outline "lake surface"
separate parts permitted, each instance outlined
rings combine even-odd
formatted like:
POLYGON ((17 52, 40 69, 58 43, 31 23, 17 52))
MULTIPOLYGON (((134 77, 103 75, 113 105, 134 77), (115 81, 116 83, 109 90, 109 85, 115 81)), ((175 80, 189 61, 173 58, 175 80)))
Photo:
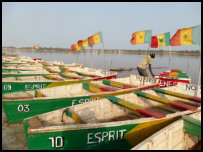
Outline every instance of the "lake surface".
MULTIPOLYGON (((85 66, 87 66, 97 68, 104 69, 104 53, 90 52, 81 52, 77 53, 67 54, 64 52, 48 52, 28 51, 3 51, 3 53, 13 54, 17 54, 20 56, 27 56, 32 58, 39 57, 43 59, 45 61, 62 61, 66 64, 70 64, 74 62, 77 63, 84 64, 85 62, 85 66)), ((192 78, 191 83, 196 84, 198 84, 199 71, 200 67, 200 56, 172 56, 171 61, 171 68, 183 70, 181 71, 186 72, 192 78)), ((112 69, 125 68, 136 68, 139 63, 146 55, 132 54, 119 54, 105 53, 106 63, 106 69, 108 70, 112 69)), ((153 59, 152 63, 152 67, 156 69, 152 70, 154 74, 156 74, 169 70, 169 56, 167 55, 156 55, 155 59, 153 59)), ((122 72, 118 72, 117 78, 118 77, 125 77, 130 75, 131 74, 138 74, 138 72, 136 71, 126 71, 122 72)), ((152 77, 149 71, 149 70, 148 71, 148 76, 152 77)))

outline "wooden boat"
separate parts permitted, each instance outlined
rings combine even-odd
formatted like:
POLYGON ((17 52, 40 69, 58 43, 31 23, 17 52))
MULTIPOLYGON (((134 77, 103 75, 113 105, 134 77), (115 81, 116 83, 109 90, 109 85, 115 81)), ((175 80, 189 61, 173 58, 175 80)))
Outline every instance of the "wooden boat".
POLYGON ((95 77, 95 74, 93 78, 91 75, 85 76, 86 75, 88 75, 85 73, 80 73, 80 75, 73 73, 65 74, 67 73, 54 74, 46 73, 48 74, 40 73, 36 74, 12 74, 12 76, 2 74, 2 94, 3 94, 20 91, 26 91, 30 90, 46 88, 64 85, 66 85, 84 82, 86 81, 89 82, 95 80, 108 79, 112 79, 116 78, 116 74, 114 75, 99 76, 95 77), (83 74, 84 76, 81 76, 81 74, 83 74))
POLYGON ((101 69, 94 69, 94 71, 90 70, 90 68, 86 67, 79 66, 63 65, 55 64, 57 65, 47 65, 47 63, 42 63, 43 66, 39 67, 42 70, 24 71, 20 71, 16 70, 15 72, 3 73, 2 76, 2 94, 14 92, 19 91, 26 91, 32 89, 37 89, 56 86, 61 85, 65 85, 77 83, 80 83, 84 81, 89 81, 105 79, 111 79, 116 78, 117 74, 116 72, 106 72, 105 75, 101 69), (26 87, 29 86, 31 87, 26 87))
POLYGON ((12 54, 2 53, 2 56, 5 57, 17 57, 19 55, 17 54, 12 54))
POLYGON ((30 69, 32 68, 27 69, 23 69, 15 68, 2 68, 2 73, 6 73, 16 71, 32 71, 36 69, 30 69))
MULTIPOLYGON (((159 74, 156 75, 155 78, 159 79, 160 87, 164 87, 173 86, 178 85, 176 84, 180 82, 183 83, 191 83, 191 78, 185 73, 180 70, 176 69, 171 69, 173 70, 163 72, 159 74)), ((117 69, 109 69, 112 71, 122 72, 123 71, 133 71, 138 69, 136 68, 121 68, 117 69)), ((156 67, 159 68, 165 68, 163 67, 156 67)))
POLYGON ((22 63, 26 63, 31 61, 34 62, 34 60, 32 58, 25 56, 9 57, 4 57, 3 55, 2 60, 2 65, 7 64, 13 64, 22 63))
POLYGON ((48 79, 51 79, 57 81, 71 81, 63 84, 70 84, 82 82, 80 80, 84 79, 85 82, 87 78, 88 80, 86 81, 99 80, 105 78, 105 79, 109 79, 116 78, 117 73, 116 72, 112 72, 104 71, 100 69, 90 69, 89 67, 85 67, 81 65, 72 64, 66 65, 62 62, 55 61, 51 62, 44 62, 40 61, 40 62, 26 62, 29 64, 21 64, 16 63, 16 65, 13 63, 11 64, 17 66, 15 67, 11 66, 7 66, 7 68, 2 69, 4 70, 2 76, 3 79, 2 94, 17 91, 25 91, 26 89, 25 84, 26 86, 27 81, 31 81, 28 83, 31 84, 36 85, 36 81, 40 83, 45 82, 47 87, 47 85, 51 84, 46 79, 42 78, 42 76, 48 79), (59 74, 54 76, 47 75, 51 73, 52 74, 59 74), (22 82, 20 84, 21 87, 17 87, 15 86, 19 86, 18 82, 22 82), (29 67, 30 63, 34 66, 29 67), (79 79, 77 80, 72 81, 74 80, 73 79, 79 79), (19 70, 19 66, 20 64, 20 69, 19 70), (68 73, 69 74, 64 74, 64 73, 68 73), (29 77, 30 78, 25 78, 25 77, 29 77), (10 72, 13 71, 15 72, 10 72))
POLYGON ((54 71, 50 73, 58 73, 62 70, 60 70, 59 66, 63 66, 67 68, 71 68, 74 67, 76 69, 82 69, 85 67, 82 65, 78 65, 74 63, 72 64, 64 64, 64 65, 48 63, 47 62, 41 63, 30 63, 32 62, 25 64, 20 64, 7 66, 2 67, 2 74, 12 75, 11 76, 13 75, 11 74, 21 74, 25 73, 23 74, 38 73, 49 73, 51 72, 49 71, 54 71))
POLYGON ((175 86, 176 85, 180 82, 183 83, 191 83, 191 78, 185 73, 180 70, 176 69, 171 69, 170 71, 166 71, 156 75, 155 78, 159 79, 159 81, 161 85, 161 87, 175 86))
MULTIPOLYGON (((151 135, 168 125, 181 118, 182 115, 190 114, 192 113, 201 111, 201 104, 193 101, 180 98, 180 96, 187 97, 182 94, 178 97, 167 95, 160 94, 153 90, 145 90, 143 91, 135 91, 130 93, 119 95, 107 95, 103 98, 92 102, 87 102, 84 104, 80 104, 69 107, 66 107, 28 118, 23 121, 24 125, 28 149, 37 150, 111 150, 120 149, 118 150, 130 149, 151 135), (146 99, 137 95, 145 94, 149 99, 146 99)), ((178 86, 163 88, 169 91, 180 90, 175 93, 177 94, 182 92, 178 86)), ((184 90, 185 93, 193 91, 184 90)))
POLYGON ((140 82, 138 78, 137 81, 135 76, 130 77, 114 79, 112 82, 107 79, 101 81, 97 81, 85 82, 69 85, 64 84, 60 86, 60 82, 53 83, 47 86, 43 89, 40 89, 35 86, 25 86, 32 91, 6 93, 8 94, 3 94, 2 100, 2 104, 9 123, 13 123, 21 121, 25 118, 50 111, 65 107, 84 103, 90 101, 94 101, 104 97, 104 95, 110 95, 114 94, 115 95, 128 93, 137 90, 148 89, 153 87, 157 87, 160 85, 157 83, 146 82, 144 86, 140 82), (37 90, 31 90, 33 89, 39 89, 37 90))
POLYGON ((77 72, 88 73, 92 75, 97 75, 101 76, 108 75, 116 74, 117 72, 106 71, 106 72, 101 69, 92 69, 83 65, 78 65, 74 63, 72 64, 51 64, 46 62, 42 63, 43 62, 35 64, 32 66, 30 66, 30 64, 23 65, 21 64, 18 65, 13 67, 14 66, 8 66, 10 67, 3 68, 4 72, 4 74, 15 74, 19 73, 23 74, 27 73, 28 74, 33 73, 37 73, 37 71, 40 71, 40 73, 47 73, 45 72, 54 73, 73 73, 77 72), (27 71, 29 70, 36 70, 34 71, 27 71), (13 71, 15 72, 11 72, 11 69, 13 71), (10 73, 5 73, 5 72, 9 72, 10 73))
POLYGON ((180 119, 165 127, 149 137, 131 149, 132 150, 188 150, 192 150, 192 147, 199 143, 201 136, 201 111, 197 111, 197 112, 191 114, 187 116, 188 115, 183 115, 182 119, 180 119))

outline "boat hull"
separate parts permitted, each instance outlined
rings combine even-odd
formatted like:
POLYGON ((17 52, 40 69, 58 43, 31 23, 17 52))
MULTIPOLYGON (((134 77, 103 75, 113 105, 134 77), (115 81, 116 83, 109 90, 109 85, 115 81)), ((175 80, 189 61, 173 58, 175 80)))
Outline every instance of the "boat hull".
POLYGON ((88 82, 96 80, 108 79, 112 79, 116 78, 116 75, 110 75, 110 76, 94 78, 93 79, 79 80, 75 80, 59 82, 2 82, 2 95, 8 93, 10 93, 20 91, 27 91, 31 90, 40 89, 46 88, 59 86, 64 85, 74 84, 84 82, 88 82))
POLYGON ((12 101, 6 101, 2 103, 7 119, 10 124, 13 123, 20 122, 24 119, 29 117, 47 112, 58 109, 84 103, 90 101, 95 101, 99 99, 100 98, 89 96, 79 96, 81 97, 65 98, 46 99, 36 100, 30 100, 12 101))
MULTIPOLYGON (((184 121, 183 119, 179 119, 168 126, 160 130, 137 145, 130 150, 187 150, 191 148, 196 144, 199 142, 199 138, 191 134, 186 133, 184 128, 185 126, 184 121)), ((201 121, 201 111, 202 110, 198 111, 189 115, 191 117, 201 121)), ((199 133, 200 137, 201 135, 201 131, 197 133, 199 133)), ((190 129, 191 127, 191 121, 190 123, 190 129)))
POLYGON ((185 78, 185 80, 177 79, 173 79, 161 78, 157 78, 159 79, 160 87, 161 88, 172 86, 175 86, 179 83, 185 83, 189 84, 190 82, 190 80, 186 80, 185 78))
POLYGON ((139 123, 132 123, 134 122, 128 124, 127 122, 119 123, 103 124, 99 127, 93 125, 95 124, 90 124, 88 128, 82 127, 64 129, 64 130, 57 126, 52 130, 40 130, 40 129, 36 132, 32 132, 29 128, 29 123, 29 119, 24 121, 24 126, 26 135, 27 145, 28 149, 35 150, 94 150, 115 150, 117 149, 122 150, 131 149, 135 145, 139 143, 143 140, 159 130, 165 126, 169 125, 171 123, 180 118, 180 116, 175 117, 156 120, 139 123))

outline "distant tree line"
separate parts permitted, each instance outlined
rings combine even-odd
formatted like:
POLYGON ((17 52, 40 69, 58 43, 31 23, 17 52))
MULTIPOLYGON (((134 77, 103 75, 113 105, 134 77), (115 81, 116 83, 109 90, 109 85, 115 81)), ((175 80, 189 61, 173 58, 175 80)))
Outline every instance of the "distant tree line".
MULTIPOLYGON (((115 52, 115 53, 120 52, 137 53, 141 53, 148 52, 148 50, 131 50, 127 49, 129 50, 119 49, 104 49, 105 53, 106 51, 109 52, 115 52)), ((71 49, 70 48, 66 48, 50 47, 41 47, 39 46, 38 50, 53 50, 64 51, 62 50, 67 51, 71 51, 71 49)), ((165 52, 169 52, 169 50, 151 50, 150 48, 150 52, 151 51, 159 52, 161 54, 165 52)), ((187 52, 185 51, 187 50, 172 50, 172 52, 183 53, 187 52)), ((189 52, 195 53, 199 53, 200 50, 194 50, 190 51, 189 49, 189 52)), ((18 47, 9 46, 7 47, 4 46, 1 48, 10 48, 14 49, 18 47)), ((33 49, 33 47, 20 47, 18 48, 27 49, 33 49)), ((94 51, 103 51, 103 49, 94 49, 94 51)), ((92 51, 92 49, 88 49, 86 48, 83 50, 92 51)))

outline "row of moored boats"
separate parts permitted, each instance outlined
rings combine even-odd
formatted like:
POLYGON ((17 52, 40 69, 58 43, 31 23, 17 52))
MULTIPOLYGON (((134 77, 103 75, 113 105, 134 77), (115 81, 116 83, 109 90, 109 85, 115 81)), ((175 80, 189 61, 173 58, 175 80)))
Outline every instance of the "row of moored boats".
POLYGON ((33 58, 22 56, 10 56, 3 53, 2 60, 2 104, 9 124, 22 122, 24 125, 27 144, 27 148, 33 150, 54 150, 58 149, 63 150, 91 150, 130 149, 134 150, 141 149, 166 149, 170 150, 177 149, 189 149, 198 143, 201 138, 201 87, 191 83, 190 77, 182 71, 174 69, 158 74, 155 78, 145 77, 133 74, 127 77, 120 78, 116 78, 117 73, 100 69, 94 69, 78 64, 65 64, 59 61, 44 61, 40 58, 33 58), (187 129, 187 122, 193 131, 187 129))

